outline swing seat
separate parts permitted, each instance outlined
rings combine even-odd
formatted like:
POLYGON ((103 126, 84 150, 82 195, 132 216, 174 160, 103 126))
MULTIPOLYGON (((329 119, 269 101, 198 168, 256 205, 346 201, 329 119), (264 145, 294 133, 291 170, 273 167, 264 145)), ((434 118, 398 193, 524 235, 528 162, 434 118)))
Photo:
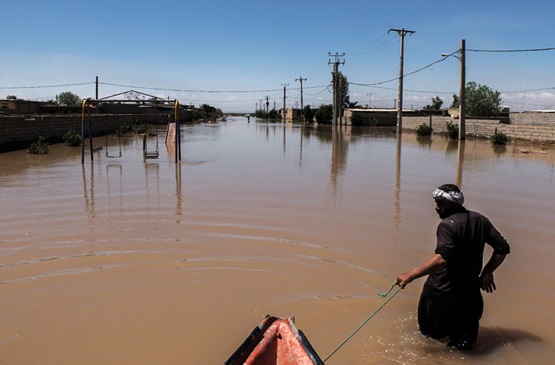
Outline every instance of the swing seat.
POLYGON ((146 151, 145 149, 144 154, 144 158, 147 159, 158 159, 159 157, 159 153, 156 151, 146 151))
POLYGON ((143 134, 143 153, 144 159, 157 159, 159 158, 159 154, 158 149, 151 151, 147 150, 147 133, 143 134))

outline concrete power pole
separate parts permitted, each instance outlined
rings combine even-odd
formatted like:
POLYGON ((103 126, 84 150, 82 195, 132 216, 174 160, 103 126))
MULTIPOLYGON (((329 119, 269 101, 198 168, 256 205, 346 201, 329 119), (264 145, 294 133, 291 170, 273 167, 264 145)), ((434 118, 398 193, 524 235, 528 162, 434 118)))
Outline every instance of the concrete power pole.
POLYGON ((284 88, 283 87, 284 92, 283 97, 283 114, 282 112, 283 118, 283 123, 287 122, 286 121, 287 110, 286 107, 286 87, 290 84, 282 84, 284 88))
POLYGON ((416 32, 407 30, 403 28, 401 29, 390 29, 388 32, 394 31, 398 33, 400 37, 400 56, 399 79, 398 101, 397 120, 397 127, 396 131, 398 135, 402 133, 402 119, 403 97, 403 75, 404 53, 404 36, 407 34, 412 34, 416 32))
POLYGON ((465 39, 461 39, 460 58, 460 85, 459 108, 459 140, 465 140, 465 110, 464 112, 465 104, 465 92, 466 94, 465 85, 465 73, 466 75, 465 66, 465 39))
POLYGON ((301 102, 301 124, 305 123, 304 122, 304 112, 303 97, 303 93, 302 82, 308 80, 305 78, 304 80, 301 75, 298 79, 295 79, 295 81, 300 81, 301 102))
MULTIPOLYGON (((329 60, 327 64, 333 64, 332 80, 333 88, 333 103, 332 110, 333 108, 332 124, 338 124, 338 119, 340 116, 340 110, 339 112, 340 107, 339 84, 338 65, 346 63, 344 60, 340 62, 340 58, 345 56, 344 52, 343 54, 334 53, 334 61, 329 60)), ((330 51, 327 56, 333 56, 330 51)))

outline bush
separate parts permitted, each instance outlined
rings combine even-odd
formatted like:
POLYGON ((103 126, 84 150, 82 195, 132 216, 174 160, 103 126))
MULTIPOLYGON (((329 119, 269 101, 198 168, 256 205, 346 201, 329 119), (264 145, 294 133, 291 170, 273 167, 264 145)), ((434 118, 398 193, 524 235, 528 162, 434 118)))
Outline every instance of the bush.
POLYGON ((127 131, 131 130, 131 129, 128 125, 124 124, 122 124, 114 131, 114 135, 119 138, 123 137, 127 131))
POLYGON ((137 124, 134 129, 135 133, 140 134, 149 134, 150 130, 152 129, 152 125, 148 123, 139 123, 141 124, 137 124))
POLYGON ((499 132, 496 131, 494 135, 491 138, 491 140, 492 144, 497 145, 506 145, 509 140, 509 139, 505 133, 499 132))
POLYGON ((40 136, 39 136, 37 142, 31 144, 31 146, 27 149, 27 153, 30 154, 48 154, 49 150, 49 147, 47 142, 46 144, 44 137, 40 136))
POLYGON ((65 134, 63 138, 64 141, 67 146, 71 146, 73 147, 80 146, 81 144, 81 135, 75 130, 70 130, 65 133, 65 134))
POLYGON ((433 131, 432 127, 427 124, 422 123, 416 130, 416 132, 418 136, 429 136, 431 135, 433 131))
POLYGON ((446 126, 447 130, 448 137, 452 139, 458 139, 459 135, 459 127, 451 122, 447 122, 446 126))

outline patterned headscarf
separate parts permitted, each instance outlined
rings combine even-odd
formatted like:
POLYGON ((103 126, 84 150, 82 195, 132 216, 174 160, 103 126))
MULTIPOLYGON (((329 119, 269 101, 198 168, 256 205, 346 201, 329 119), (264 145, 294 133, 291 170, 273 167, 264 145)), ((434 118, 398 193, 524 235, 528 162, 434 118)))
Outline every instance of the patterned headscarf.
POLYGON ((433 198, 437 200, 443 200, 460 204, 462 206, 464 203, 464 196, 462 192, 463 191, 445 191, 438 188, 433 193, 433 198))

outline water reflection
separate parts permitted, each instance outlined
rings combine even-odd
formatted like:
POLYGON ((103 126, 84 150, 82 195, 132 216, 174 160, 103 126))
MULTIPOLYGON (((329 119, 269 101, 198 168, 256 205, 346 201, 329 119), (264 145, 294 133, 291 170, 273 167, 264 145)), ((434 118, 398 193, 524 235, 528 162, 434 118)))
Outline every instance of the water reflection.
POLYGON ((181 164, 176 164, 175 173, 176 200, 176 217, 177 215, 176 223, 181 223, 182 216, 183 212, 182 203, 183 205, 182 184, 182 169, 181 164))
POLYGON ((398 228, 400 223, 401 209, 401 198, 400 200, 401 192, 401 163, 402 141, 402 134, 398 134, 396 140, 396 152, 395 187, 395 197, 394 202, 395 209, 394 220, 394 224, 395 228, 398 228))
POLYGON ((331 156, 330 179, 333 197, 336 198, 339 183, 345 171, 348 153, 349 138, 350 134, 350 127, 344 126, 334 126, 332 129, 332 152, 331 156))
POLYGON ((111 213, 112 209, 112 203, 117 199, 119 202, 119 209, 122 210, 123 208, 123 169, 121 163, 109 163, 106 165, 107 187, 108 203, 110 211, 111 213), (111 183, 113 179, 117 179, 117 189, 114 189, 111 183), (112 196, 114 192, 117 192, 113 198, 112 196))
POLYGON ((457 164, 456 185, 462 188, 463 170, 464 159, 465 145, 465 141, 463 140, 458 140, 457 164))
POLYGON ((91 168, 89 169, 90 175, 89 179, 90 185, 87 182, 86 170, 84 164, 81 165, 82 175, 83 189, 83 193, 85 208, 86 215, 90 218, 95 216, 95 212, 94 189, 94 166, 91 161, 91 168))

